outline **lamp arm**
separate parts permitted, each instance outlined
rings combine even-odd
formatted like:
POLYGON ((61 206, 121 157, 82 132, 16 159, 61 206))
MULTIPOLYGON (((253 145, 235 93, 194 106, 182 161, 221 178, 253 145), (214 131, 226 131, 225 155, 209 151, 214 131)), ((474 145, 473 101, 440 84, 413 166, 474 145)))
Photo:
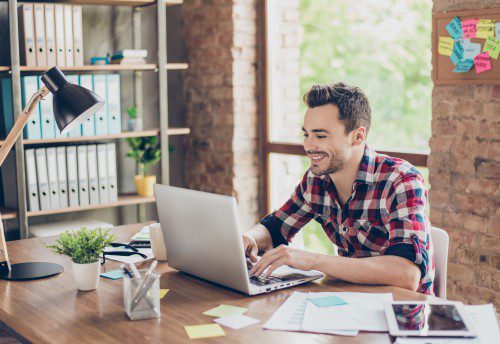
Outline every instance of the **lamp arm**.
POLYGON ((0 166, 2 165, 5 159, 28 121, 30 116, 34 110, 39 101, 45 97, 49 92, 48 88, 44 84, 39 90, 35 92, 27 103, 4 142, 0 148, 0 166))

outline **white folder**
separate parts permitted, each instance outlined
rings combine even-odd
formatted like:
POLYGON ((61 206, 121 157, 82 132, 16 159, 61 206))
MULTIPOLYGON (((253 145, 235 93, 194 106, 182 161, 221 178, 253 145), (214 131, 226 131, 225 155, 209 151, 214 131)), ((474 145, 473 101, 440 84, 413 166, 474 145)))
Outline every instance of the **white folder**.
POLYGON ((120 81, 120 74, 107 74, 107 100, 108 112, 108 130, 109 134, 119 134, 121 131, 121 120, 120 81))
MULTIPOLYGON (((68 137, 79 137, 83 135, 81 135, 82 129, 82 125, 79 126, 74 128, 70 131, 67 134, 68 137)), ((77 85, 79 85, 79 76, 75 74, 70 74, 65 76, 68 82, 77 85)))
POLYGON ((93 91, 105 101, 105 104, 96 112, 95 117, 95 135, 108 135, 108 108, 107 101, 108 103, 106 80, 107 79, 105 74, 97 74, 93 76, 93 91))
POLYGON ((77 146, 78 181, 79 191, 79 202, 81 206, 89 205, 88 177, 88 173, 87 171, 88 167, 87 160, 87 146, 77 146))
POLYGON ((38 184, 38 191, 40 203, 40 210, 51 210, 50 196, 49 187, 49 183, 47 171, 47 164, 45 148, 35 149, 36 167, 37 178, 38 184))
POLYGON ((19 39, 21 58, 21 64, 28 66, 36 66, 37 64, 36 58, 35 39, 34 19, 33 10, 33 4, 22 4, 18 7, 19 21, 19 28, 20 34, 19 39))
POLYGON ((25 156, 26 164, 25 162, 27 184, 26 182, 28 198, 28 210, 32 211, 36 211, 40 210, 38 194, 38 187, 36 171, 35 153, 34 149, 29 149, 25 151, 25 156))
POLYGON ((83 40, 82 17, 82 6, 72 6, 73 18, 73 50, 74 62, 75 66, 80 66, 84 65, 83 52, 83 40))
POLYGON ((108 175, 107 168, 108 170, 107 157, 107 148, 106 144, 98 144, 97 147, 98 169, 99 185, 99 198, 101 204, 109 203, 108 184, 108 175))
MULTIPOLYGON (((94 121, 95 115, 91 115, 82 125, 82 136, 94 136, 95 134, 95 119, 94 121)), ((80 86, 92 91, 93 90, 93 86, 92 75, 89 74, 79 75, 80 81, 80 86)))
POLYGON ((87 148, 88 172, 88 176, 89 196, 90 204, 99 204, 99 186, 97 160, 97 145, 88 145, 87 148))
POLYGON ((43 66, 43 67, 47 66, 46 44, 45 35, 45 27, 44 4, 34 4, 34 13, 35 35, 35 46, 36 50, 37 66, 43 66))
POLYGON ((109 202, 115 202, 118 200, 117 181, 116 155, 116 147, 114 143, 107 143, 107 152, 108 180, 108 184, 109 202))
POLYGON ((64 5, 64 22, 65 30, 64 28, 65 36, 65 60, 66 66, 74 66, 73 45, 73 35, 72 12, 72 5, 64 5))
POLYGON ((67 171, 68 191, 69 207, 79 206, 78 180, 77 165, 76 146, 70 146, 66 148, 67 171))
MULTIPOLYGON (((51 91, 40 101, 40 112, 41 134, 41 138, 56 138, 55 122, 53 108, 53 96, 51 91)), ((39 75, 38 78, 38 85, 42 86, 43 84, 39 75)))
POLYGON ((56 58, 56 62, 57 66, 66 66, 65 57, 65 37, 64 30, 65 32, 64 17, 64 5, 56 4, 55 7, 55 26, 56 58))
POLYGON ((56 147, 49 147, 51 148, 46 148, 46 152, 47 166, 49 186, 50 197, 51 209, 59 209, 60 207, 59 189, 58 172, 57 166, 56 147))
POLYGON ((57 174, 59 185, 58 189, 59 193, 59 198, 60 208, 64 208, 68 207, 68 192, 67 179, 66 156, 66 147, 56 147, 57 167, 57 174))
POLYGON ((47 62, 47 66, 51 67, 56 65, 56 48, 55 29, 54 4, 44 4, 45 12, 45 30, 46 48, 47 62))

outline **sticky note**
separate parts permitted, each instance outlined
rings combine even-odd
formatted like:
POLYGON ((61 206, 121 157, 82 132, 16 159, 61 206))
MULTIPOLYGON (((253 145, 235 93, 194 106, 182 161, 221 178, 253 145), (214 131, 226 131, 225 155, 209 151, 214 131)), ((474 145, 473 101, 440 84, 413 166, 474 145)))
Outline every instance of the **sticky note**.
POLYGON ((219 306, 211 309, 203 313, 205 315, 209 316, 218 317, 217 318, 235 314, 241 314, 246 312, 247 310, 246 308, 228 305, 222 304, 219 306))
POLYGON ((471 69, 474 64, 474 60, 472 59, 465 59, 456 65, 456 66, 453 70, 453 72, 458 73, 463 73, 467 72, 471 69))
POLYGON ((478 74, 482 73, 491 69, 491 61, 488 52, 485 52, 478 55, 474 58, 474 62, 477 75, 478 74))
POLYGON ((467 60, 468 59, 473 60, 480 52, 481 54, 481 44, 477 43, 471 43, 470 40, 464 40, 464 44, 463 45, 464 49, 463 60, 467 60))
POLYGON ((114 280, 123 278, 126 275, 125 272, 121 269, 117 270, 116 270, 105 272, 106 273, 101 273, 100 276, 114 280))
POLYGON ((327 296, 325 297, 313 298, 309 298, 308 300, 315 304, 318 307, 328 307, 333 306, 344 305, 348 303, 339 297, 335 296, 327 296))
POLYGON ((477 24, 478 20, 479 19, 475 18, 473 19, 463 20, 462 23, 462 28, 463 38, 466 39, 475 38, 476 36, 477 24))
POLYGON ((462 25, 460 19, 456 17, 448 23, 445 28, 449 33, 451 37, 455 40, 462 37, 462 25))
POLYGON ((495 32, 495 20, 491 19, 479 19, 477 25, 476 37, 479 38, 483 38, 485 39, 489 37, 493 37, 495 32))
POLYGON ((496 38, 500 40, 500 23, 495 23, 495 34, 496 38))
POLYGON ((225 333, 219 324, 206 324, 202 325, 185 326, 184 328, 187 334, 190 339, 194 339, 211 338, 216 337, 225 336, 225 333))
POLYGON ((160 289, 159 296, 160 300, 161 299, 166 296, 169 291, 169 289, 160 289))
POLYGON ((483 50, 483 52, 487 51, 489 54, 491 58, 497 59, 500 51, 500 40, 497 39, 493 37, 488 37, 486 40, 483 50))
POLYGON ((452 54, 450 57, 454 65, 457 65, 459 62, 463 60, 464 53, 464 49, 461 43, 456 41, 453 47, 452 54))
POLYGON ((261 321, 260 320, 246 316, 242 314, 236 314, 228 316, 227 316, 215 319, 213 321, 221 325, 235 329, 240 329, 257 323, 261 321))
POLYGON ((452 38, 448 37, 439 37, 438 48, 438 52, 439 54, 447 56, 451 56, 452 54, 453 49, 454 41, 452 38))

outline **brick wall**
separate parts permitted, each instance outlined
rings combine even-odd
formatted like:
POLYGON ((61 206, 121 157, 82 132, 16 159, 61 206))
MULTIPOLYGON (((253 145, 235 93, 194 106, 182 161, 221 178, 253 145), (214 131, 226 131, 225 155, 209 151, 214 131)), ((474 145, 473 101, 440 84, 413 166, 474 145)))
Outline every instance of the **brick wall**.
MULTIPOLYGON (((464 85, 462 86, 435 86, 432 95, 432 136, 430 141, 431 153, 429 158, 430 180, 432 187, 430 191, 431 219, 433 225, 445 229, 450 237, 450 248, 448 264, 448 298, 471 303, 493 302, 496 306, 500 307, 500 208, 499 204, 500 154, 500 99, 500 86, 464 85)), ((500 1, 470 1, 434 0, 433 12, 474 9, 485 7, 500 7, 500 1)))

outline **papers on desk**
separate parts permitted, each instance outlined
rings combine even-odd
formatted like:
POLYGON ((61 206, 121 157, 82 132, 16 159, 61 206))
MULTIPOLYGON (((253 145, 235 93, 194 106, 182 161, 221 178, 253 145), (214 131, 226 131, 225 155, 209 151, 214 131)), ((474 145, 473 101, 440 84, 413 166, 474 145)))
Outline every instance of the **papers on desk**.
MULTIPOLYGON (((112 260, 121 262, 126 263, 136 263, 146 261, 154 258, 154 256, 151 248, 139 248, 138 251, 148 257, 145 259, 138 255, 124 256, 106 255, 106 260, 112 260)), ((132 252, 132 250, 121 247, 108 247, 103 250, 106 252, 118 251, 123 252, 132 252)), ((99 256, 102 257, 102 255, 99 256)))
POLYGON ((150 241, 149 225, 146 225, 137 233, 131 238, 131 241, 150 241))

